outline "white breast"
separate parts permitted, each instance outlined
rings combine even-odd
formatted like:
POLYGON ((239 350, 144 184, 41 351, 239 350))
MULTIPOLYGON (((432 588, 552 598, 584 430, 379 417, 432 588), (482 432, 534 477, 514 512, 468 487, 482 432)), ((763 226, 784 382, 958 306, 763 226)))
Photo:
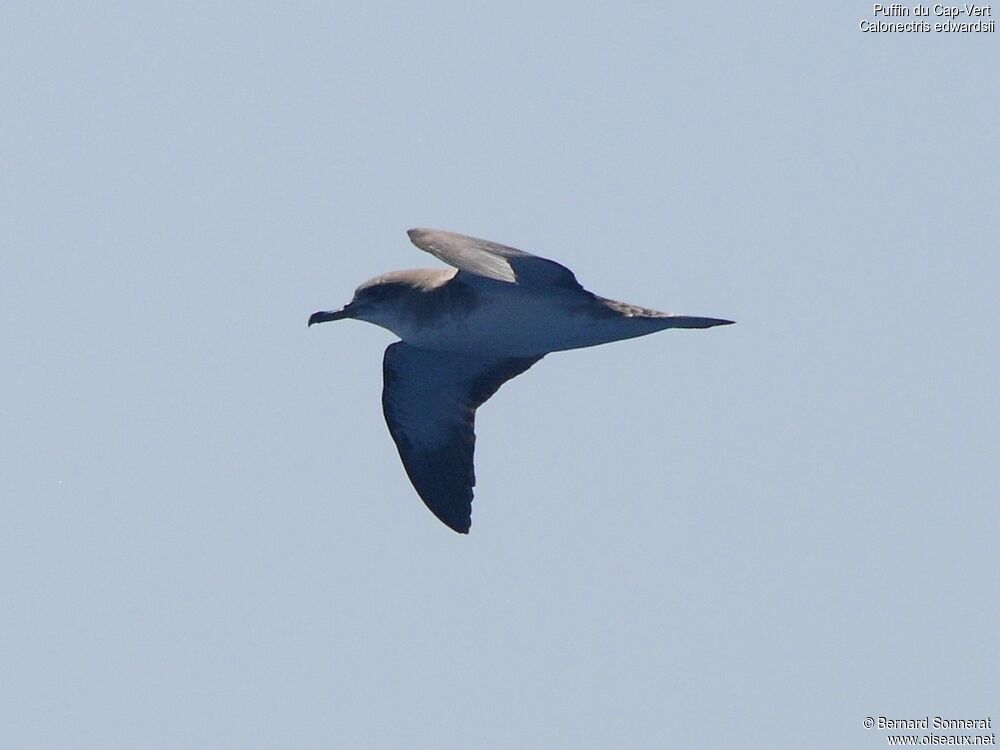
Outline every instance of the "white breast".
POLYGON ((502 287, 498 286, 481 294, 474 308, 440 316, 432 325, 420 325, 417 320, 403 321, 394 331, 406 342, 421 348, 460 351, 499 357, 524 356, 595 345, 642 334, 627 319, 613 315, 596 316, 589 298, 574 290, 546 290, 546 294, 533 293, 513 285, 502 287))

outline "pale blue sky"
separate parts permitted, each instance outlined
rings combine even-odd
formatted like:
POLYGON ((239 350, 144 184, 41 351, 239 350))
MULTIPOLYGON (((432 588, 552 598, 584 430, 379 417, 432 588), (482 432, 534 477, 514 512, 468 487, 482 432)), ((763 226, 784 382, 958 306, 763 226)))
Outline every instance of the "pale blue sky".
POLYGON ((6 4, 0 11, 2 193, 0 523, 0 745, 15 748, 440 748, 883 747, 886 733, 861 727, 865 715, 997 717, 998 711, 998 279, 997 35, 861 34, 870 5, 783 3, 670 7, 603 3, 407 4, 6 4), (553 355, 508 385, 480 411, 473 534, 461 538, 433 519, 410 487, 380 415, 381 356, 392 335, 357 322, 306 329, 309 312, 346 303, 357 283, 386 270, 435 265, 405 238, 410 226, 438 227, 502 241, 564 262, 596 293, 665 310, 738 320, 725 330, 670 332, 599 348, 553 355))

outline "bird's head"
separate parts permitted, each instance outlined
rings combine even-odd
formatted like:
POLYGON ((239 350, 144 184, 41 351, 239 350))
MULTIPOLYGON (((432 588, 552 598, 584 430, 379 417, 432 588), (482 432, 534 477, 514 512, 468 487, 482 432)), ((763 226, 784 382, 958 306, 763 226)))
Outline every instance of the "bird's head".
POLYGON ((358 287, 351 301, 339 310, 314 312, 309 318, 308 325, 348 318, 361 320, 389 328, 386 324, 397 317, 401 303, 408 292, 403 285, 385 275, 370 280, 358 287))
POLYGON ((428 298, 455 275, 455 269, 396 271, 381 275, 366 282, 358 287, 351 301, 340 310, 315 312, 309 319, 309 326, 317 323, 350 318, 369 322, 387 329, 402 337, 408 323, 416 312, 427 303, 428 298))

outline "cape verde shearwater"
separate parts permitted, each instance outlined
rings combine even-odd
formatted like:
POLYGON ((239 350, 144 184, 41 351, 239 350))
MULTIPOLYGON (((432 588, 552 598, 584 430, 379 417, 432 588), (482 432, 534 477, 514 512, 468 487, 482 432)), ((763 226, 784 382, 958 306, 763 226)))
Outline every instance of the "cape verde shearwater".
POLYGON ((387 329, 403 339, 389 346, 384 353, 382 402, 385 419, 411 483, 432 513, 455 532, 469 533, 474 482, 474 412, 506 381, 522 373, 550 352, 581 348, 641 336, 669 328, 705 328, 733 323, 729 320, 669 314, 600 297, 582 288, 569 268, 547 259, 489 241, 440 230, 412 229, 407 234, 416 246, 454 267, 390 272, 363 283, 349 303, 339 310, 314 312, 307 324, 351 318, 366 321, 387 329))

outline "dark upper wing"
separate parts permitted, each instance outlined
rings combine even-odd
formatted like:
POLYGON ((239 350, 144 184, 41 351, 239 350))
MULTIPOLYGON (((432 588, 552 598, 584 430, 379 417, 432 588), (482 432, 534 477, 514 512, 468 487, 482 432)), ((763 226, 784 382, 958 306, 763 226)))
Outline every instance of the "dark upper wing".
POLYGON ((385 418, 409 478, 427 507, 443 522, 457 532, 468 533, 471 525, 471 505, 475 480, 473 461, 475 440, 474 427, 475 410, 495 393, 503 383, 527 370, 542 357, 488 359, 422 349, 398 341, 386 348, 383 365, 384 381, 382 399, 385 418))
POLYGON ((414 245, 464 272, 498 281, 521 284, 546 284, 581 288, 572 271, 556 262, 493 242, 446 231, 427 229, 412 229, 407 232, 414 245))

